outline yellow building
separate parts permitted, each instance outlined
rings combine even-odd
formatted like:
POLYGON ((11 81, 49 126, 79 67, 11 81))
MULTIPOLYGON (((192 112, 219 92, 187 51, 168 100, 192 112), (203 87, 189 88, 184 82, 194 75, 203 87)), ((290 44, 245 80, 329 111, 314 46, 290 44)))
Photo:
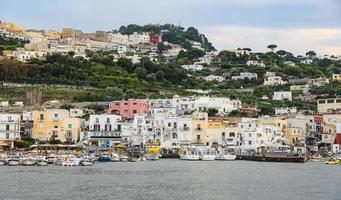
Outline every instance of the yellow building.
POLYGON ((238 123, 241 122, 241 118, 237 118, 215 117, 211 117, 209 118, 208 119, 208 125, 206 133, 207 135, 207 141, 209 145, 216 144, 230 146, 238 146, 240 141, 240 137, 238 123))
POLYGON ((287 128, 285 133, 284 131, 284 136, 287 140, 289 145, 295 145, 293 146, 300 144, 300 141, 305 141, 305 138, 306 136, 304 132, 301 128, 288 128, 287 128))
POLYGON ((40 111, 33 111, 33 119, 32 138, 42 141, 60 140, 62 142, 70 142, 74 143, 78 141, 82 125, 85 120, 78 118, 70 118, 69 110, 57 109, 50 109, 52 110, 40 111))
POLYGON ((206 138, 209 145, 216 144, 222 144, 223 135, 225 138, 224 125, 224 119, 222 118, 209 118, 208 121, 208 125, 206 133, 206 138))
POLYGON ((208 145, 208 137, 206 131, 208 124, 208 113, 195 112, 193 115, 192 122, 192 143, 195 144, 203 144, 208 145))
POLYGON ((332 74, 332 81, 341 81, 341 74, 332 74))

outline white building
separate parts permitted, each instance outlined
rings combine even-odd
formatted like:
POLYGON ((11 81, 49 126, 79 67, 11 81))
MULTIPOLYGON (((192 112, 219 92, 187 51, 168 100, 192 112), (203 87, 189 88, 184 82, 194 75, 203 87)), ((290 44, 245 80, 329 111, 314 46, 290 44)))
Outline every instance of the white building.
POLYGON ((81 135, 80 139, 83 143, 88 145, 91 146, 104 147, 102 148, 112 147, 116 144, 121 142, 122 123, 122 117, 118 115, 112 115, 105 114, 101 115, 90 115, 89 124, 89 126, 87 130, 82 132, 81 135))
POLYGON ((276 116, 281 115, 297 114, 297 108, 295 107, 276 107, 275 110, 275 114, 276 116))
POLYGON ((114 34, 109 34, 109 38, 112 43, 114 43, 124 45, 129 45, 129 37, 128 35, 124 35, 120 33, 116 33, 114 34))
POLYGON ((323 86, 327 84, 329 84, 329 80, 328 78, 324 78, 320 77, 321 78, 313 79, 309 80, 308 84, 310 87, 314 86, 319 87, 323 86))
POLYGON ((277 100, 280 101, 285 100, 292 101, 292 92, 290 91, 275 91, 274 93, 273 100, 277 100))
POLYGON ((70 117, 73 118, 80 118, 84 116, 84 113, 82 109, 70 109, 70 117))
POLYGON ((265 77, 275 77, 276 75, 276 73, 275 72, 271 72, 267 71, 264 76, 265 77))
POLYGON ((268 77, 264 78, 264 82, 263 85, 270 86, 282 85, 287 84, 287 81, 283 81, 281 77, 279 76, 275 76, 271 77, 268 77))
POLYGON ((0 143, 2 145, 4 145, 8 147, 13 147, 14 143, 13 142, 17 140, 20 140, 21 124, 21 116, 16 114, 0 114, 0 142, 4 142, 5 143, 0 143))
POLYGON ((197 64, 193 64, 191 65, 182 65, 181 67, 186 70, 194 72, 203 70, 205 68, 201 65, 197 64))
POLYGON ((196 111, 202 112, 208 109, 208 108, 212 108, 217 109, 219 114, 226 114, 231 112, 240 108, 242 104, 240 100, 231 100, 230 98, 222 97, 198 97, 196 101, 195 106, 196 111))
POLYGON ((222 76, 210 75, 203 78, 203 79, 207 81, 216 81, 221 82, 225 80, 226 79, 222 76))
POLYGON ((213 57, 214 55, 211 53, 207 53, 202 57, 198 58, 199 61, 198 61, 193 64, 205 64, 210 65, 212 63, 213 57))
POLYGON ((306 65, 311 64, 313 63, 313 60, 311 59, 303 59, 305 60, 301 60, 300 63, 304 64, 308 64, 306 65))
POLYGON ((144 44, 150 43, 150 38, 149 34, 145 33, 139 34, 135 32, 133 34, 129 35, 129 40, 130 44, 134 45, 141 44, 141 43, 144 44))
POLYGON ((250 60, 246 62, 246 65, 249 66, 253 66, 266 67, 266 66, 262 61, 250 60))
POLYGON ((241 72, 239 76, 232 76, 231 79, 234 80, 238 80, 243 79, 241 80, 247 79, 251 80, 252 79, 257 79, 258 77, 259 76, 255 73, 245 72, 241 72))

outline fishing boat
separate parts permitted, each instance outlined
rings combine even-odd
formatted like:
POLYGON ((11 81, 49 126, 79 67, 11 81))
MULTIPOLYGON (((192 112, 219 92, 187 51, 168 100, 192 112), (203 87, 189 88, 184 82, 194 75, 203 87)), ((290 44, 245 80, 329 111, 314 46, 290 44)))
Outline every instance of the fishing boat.
POLYGON ((216 152, 210 149, 207 149, 200 152, 201 157, 200 155, 200 160, 205 161, 214 161, 216 157, 216 152))
POLYGON ((338 160, 334 158, 332 159, 328 160, 330 161, 325 162, 325 164, 332 165, 340 165, 340 160, 338 160))
POLYGON ((7 163, 8 166, 17 166, 21 164, 19 159, 13 158, 11 159, 9 159, 7 163))
POLYGON ((47 156, 47 160, 48 164, 54 164, 57 160, 56 156, 52 154, 52 155, 47 156))
POLYGON ((150 146, 152 147, 147 147, 146 150, 146 155, 145 153, 146 160, 159 160, 160 156, 160 149, 156 146, 150 146))

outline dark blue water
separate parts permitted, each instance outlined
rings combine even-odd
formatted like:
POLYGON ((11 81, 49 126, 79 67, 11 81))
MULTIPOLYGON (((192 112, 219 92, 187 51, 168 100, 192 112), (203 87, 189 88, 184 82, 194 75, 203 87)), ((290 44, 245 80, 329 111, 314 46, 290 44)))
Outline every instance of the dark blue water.
POLYGON ((245 161, 197 161, 162 160, 154 161, 116 163, 99 163, 91 167, 61 167, 57 166, 41 167, 11 167, 5 166, 0 168, 0 200, 45 199, 80 199, 85 200, 100 199, 179 199, 219 199, 244 200, 248 199, 271 200, 277 199, 282 200, 319 200, 324 199, 341 200, 341 166, 330 166, 320 163, 312 162, 303 164, 285 163, 268 163, 245 161))

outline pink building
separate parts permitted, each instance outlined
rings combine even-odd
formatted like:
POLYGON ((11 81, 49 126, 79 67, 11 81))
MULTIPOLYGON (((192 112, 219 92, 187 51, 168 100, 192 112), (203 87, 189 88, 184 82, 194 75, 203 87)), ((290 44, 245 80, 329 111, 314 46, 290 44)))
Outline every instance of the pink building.
POLYGON ((136 115, 144 115, 148 113, 149 109, 149 105, 147 100, 138 100, 128 99, 130 100, 115 101, 111 102, 109 106, 108 112, 112 114, 117 114, 121 116, 123 117, 121 118, 131 119, 136 115))

